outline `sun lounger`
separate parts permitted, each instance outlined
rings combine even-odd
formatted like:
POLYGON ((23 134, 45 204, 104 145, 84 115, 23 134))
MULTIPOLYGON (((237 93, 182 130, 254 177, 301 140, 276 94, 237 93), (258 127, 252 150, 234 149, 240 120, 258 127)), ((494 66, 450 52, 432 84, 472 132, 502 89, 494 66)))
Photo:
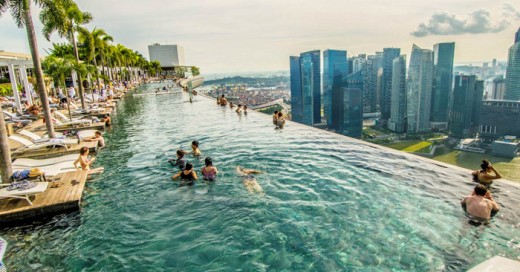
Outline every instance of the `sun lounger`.
POLYGON ((55 119, 53 119, 53 121, 56 125, 57 128, 67 127, 68 126, 91 126, 93 121, 84 119, 82 120, 75 120, 66 122, 62 122, 55 119))
POLYGON ((54 147, 58 146, 61 147, 65 147, 68 151, 68 147, 71 145, 78 144, 77 140, 73 139, 49 139, 49 141, 38 143, 34 143, 30 141, 27 139, 14 135, 10 136, 9 135, 9 139, 16 141, 25 146, 23 147, 18 149, 14 152, 24 152, 30 150, 34 150, 49 147, 54 147))
MULTIPOLYGON (((47 165, 37 166, 37 168, 38 168, 44 172, 46 177, 50 177, 55 176, 61 173, 77 171, 77 169, 73 166, 74 161, 64 161, 66 162, 62 162, 55 164, 51 165, 47 165)), ((13 165, 13 171, 26 170, 24 169, 33 168, 35 167, 20 166, 17 166, 13 165)))
MULTIPOLYGON (((5 188, 0 189, 0 199, 10 199, 8 198, 22 199, 26 200, 30 205, 34 204, 30 201, 29 197, 36 194, 44 192, 47 188, 48 186, 48 182, 36 182, 36 186, 32 188, 25 190, 15 190, 9 191, 5 188)), ((9 184, 0 184, 0 186, 9 186, 9 184)))
POLYGON ((45 159, 37 159, 21 158, 17 158, 12 164, 13 167, 21 167, 30 168, 46 166, 53 165, 64 162, 69 162, 73 163, 78 157, 78 154, 68 154, 70 155, 65 155, 63 156, 45 159))
POLYGON ((8 120, 15 123, 21 123, 24 125, 26 125, 32 123, 33 120, 23 119, 14 114, 11 113, 6 111, 3 111, 4 116, 4 120, 8 120))
POLYGON ((77 132, 77 136, 80 141, 86 138, 95 136, 95 132, 98 130, 81 130, 77 132))
POLYGON ((27 120, 25 119, 36 120, 40 118, 38 116, 26 114, 22 115, 18 115, 14 113, 9 112, 4 110, 3 112, 5 116, 10 117, 8 118, 12 119, 27 120))
MULTIPOLYGON (((23 135, 29 138, 34 142, 36 143, 39 142, 48 141, 49 139, 46 134, 43 137, 36 134, 30 131, 26 130, 21 130, 17 133, 23 135)), ((62 136, 63 138, 63 134, 58 132, 55 132, 56 136, 61 138, 62 136)))

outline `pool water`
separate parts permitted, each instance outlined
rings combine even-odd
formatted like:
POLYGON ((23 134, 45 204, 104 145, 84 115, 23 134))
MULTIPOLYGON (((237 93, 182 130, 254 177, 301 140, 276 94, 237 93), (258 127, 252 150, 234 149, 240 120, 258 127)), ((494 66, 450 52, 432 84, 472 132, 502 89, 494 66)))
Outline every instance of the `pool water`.
MULTIPOLYGON (((463 271, 495 255, 518 259, 520 255, 519 187, 497 181, 495 195, 502 209, 489 226, 471 226, 460 206, 460 200, 474 188, 469 174, 457 169, 443 167, 427 160, 324 131, 289 122, 283 130, 275 130, 270 116, 250 111, 247 116, 216 105, 215 101, 198 96, 192 104, 185 93, 128 97, 118 105, 113 128, 106 136, 108 147, 99 154, 96 166, 105 166, 105 172, 95 177, 88 185, 81 212, 58 216, 39 225, 2 229, 0 233, 10 244, 5 259, 9 271, 344 271, 463 271), (199 180, 195 186, 179 187, 179 182, 170 179, 175 169, 166 162, 179 148, 190 149, 191 140, 198 140, 203 156, 210 156, 220 171, 217 181, 209 184, 199 180), (265 171, 255 178, 264 190, 263 194, 248 193, 235 169, 236 165, 265 171)), ((187 159, 199 170, 204 160, 188 155, 187 159)), ((158 85, 145 85, 142 89, 155 89, 158 85)))

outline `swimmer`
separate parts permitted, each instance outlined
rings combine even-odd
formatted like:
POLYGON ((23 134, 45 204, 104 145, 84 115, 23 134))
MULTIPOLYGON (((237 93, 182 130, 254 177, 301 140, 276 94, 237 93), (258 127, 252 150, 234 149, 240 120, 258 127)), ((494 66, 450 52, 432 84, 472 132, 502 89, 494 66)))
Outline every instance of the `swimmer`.
POLYGON ((235 112, 240 114, 242 111, 242 105, 240 104, 238 104, 238 106, 236 110, 237 111, 235 112))
POLYGON ((474 180, 486 186, 490 186, 493 182, 494 179, 498 179, 502 178, 501 174, 493 167, 489 161, 485 160, 483 160, 481 166, 481 170, 477 170, 471 173, 473 174, 474 180), (494 175, 489 174, 494 171, 494 175))
POLYGON ((218 95, 216 99, 217 99, 217 105, 220 105, 221 101, 220 97, 218 95))
POLYGON ((499 210, 499 207, 491 195, 490 191, 486 189, 485 185, 479 184, 474 189, 471 195, 464 198, 461 203, 466 212, 472 216, 478 219, 482 219, 487 220, 499 210))
POLYGON ((227 104, 227 99, 226 99, 224 94, 222 94, 220 101, 220 105, 222 106, 226 106, 227 104))
POLYGON ((236 168, 237 173, 241 176, 242 176, 242 181, 247 190, 251 193, 261 193, 263 192, 262 188, 258 183, 253 175, 254 174, 262 174, 263 172, 258 170, 241 168, 242 167, 238 166, 236 168))
POLYGON ((100 173, 104 171, 104 167, 95 168, 97 169, 92 169, 90 168, 91 164, 95 161, 96 158, 88 158, 89 150, 87 147, 81 147, 80 151, 80 155, 77 160, 73 163, 74 167, 78 170, 84 170, 88 171, 88 174, 93 174, 100 173), (79 163, 81 167, 78 167, 78 163, 79 163))
POLYGON ((218 172, 217 168, 212 164, 212 160, 210 157, 206 157, 205 160, 205 165, 206 166, 202 167, 201 172, 205 180, 212 181, 214 181, 218 172))
POLYGON ((191 163, 187 163, 185 169, 172 176, 173 181, 174 180, 180 177, 182 181, 181 183, 181 187, 183 185, 190 185, 190 186, 194 184, 194 181, 198 179, 198 177, 195 171, 193 171, 193 164, 191 163))
POLYGON ((229 105, 232 110, 234 107, 234 106, 233 102, 230 102, 229 105))
POLYGON ((283 128, 285 124, 285 120, 283 116, 283 114, 280 110, 280 112, 278 112, 277 124, 276 124, 278 128, 282 129, 283 128))
POLYGON ((278 111, 275 111, 272 117, 273 121, 272 119, 274 125, 277 126, 278 115, 278 111))
POLYGON ((243 109, 244 115, 247 115, 247 106, 245 105, 244 104, 243 109))
POLYGON ((192 146, 192 154, 195 156, 200 156, 201 154, 201 153, 198 147, 199 147, 199 142, 195 140, 192 143, 191 148, 192 146))
POLYGON ((176 152, 177 159, 176 160, 172 159, 168 160, 168 161, 171 165, 175 167, 178 166, 180 170, 183 170, 185 167, 186 162, 185 164, 184 156, 186 153, 184 150, 180 149, 176 152))

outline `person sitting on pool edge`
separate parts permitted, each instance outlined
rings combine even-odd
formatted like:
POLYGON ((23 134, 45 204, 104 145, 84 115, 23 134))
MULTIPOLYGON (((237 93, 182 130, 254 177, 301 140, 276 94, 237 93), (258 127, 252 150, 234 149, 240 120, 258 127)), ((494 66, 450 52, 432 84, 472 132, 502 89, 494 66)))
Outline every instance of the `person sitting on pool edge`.
POLYGON ((88 156, 90 150, 86 147, 82 147, 80 150, 80 155, 77 160, 73 163, 74 167, 79 170, 84 170, 88 171, 88 174, 102 173, 104 170, 103 166, 95 169, 90 169, 90 167, 95 160, 95 158, 90 159, 88 156), (79 166, 78 168, 78 163, 80 164, 81 168, 79 166))
POLYGON ((191 163, 187 163, 185 169, 172 176, 173 181, 174 180, 180 177, 182 181, 180 185, 182 186, 185 185, 190 185, 188 186, 194 185, 194 181, 198 179, 198 177, 195 171, 193 171, 193 164, 191 163))
POLYGON ((490 186, 492 184, 494 179, 498 179, 502 178, 501 174, 492 166, 490 162, 486 160, 482 160, 481 169, 482 170, 477 170, 471 173, 473 174, 474 180, 486 186, 490 186), (494 175, 490 175, 491 172, 494 172, 494 175))
POLYGON ((184 150, 180 149, 176 152, 177 159, 169 159, 168 161, 171 165, 175 167, 178 166, 180 170, 183 170, 185 167, 186 163, 184 159, 184 155, 187 153, 184 150))
POLYGON ((192 146, 191 144, 192 150, 192 152, 193 156, 197 156, 197 157, 201 155, 202 155, 202 154, 198 147, 199 147, 199 142, 197 140, 193 140, 195 141, 192 141, 192 146))
POLYGON ((212 160, 210 157, 206 157, 205 160, 205 165, 206 166, 202 167, 201 172, 205 180, 212 181, 214 181, 218 172, 217 168, 212 164, 212 160))
POLYGON ((241 168, 242 167, 238 166, 236 168, 237 173, 241 176, 242 176, 242 181, 247 190, 251 193, 261 193, 263 192, 262 188, 258 183, 255 178, 253 174, 262 174, 263 172, 258 170, 241 168))
POLYGON ((497 212, 499 211, 499 206, 494 200, 489 191, 484 185, 478 184, 474 189, 471 195, 464 198, 461 203, 466 212, 472 216, 478 219, 488 219, 497 212))
POLYGON ((102 133, 100 131, 96 131, 94 136, 85 138, 84 141, 86 142, 90 142, 97 141, 98 145, 97 143, 98 148, 104 148, 105 146, 105 141, 103 137, 102 138, 102 133))

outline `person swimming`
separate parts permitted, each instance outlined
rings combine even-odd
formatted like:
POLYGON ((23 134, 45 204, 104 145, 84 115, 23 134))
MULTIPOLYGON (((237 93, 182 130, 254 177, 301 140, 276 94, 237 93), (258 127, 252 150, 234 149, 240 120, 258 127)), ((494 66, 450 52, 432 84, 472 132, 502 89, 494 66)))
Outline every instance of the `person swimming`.
POLYGON ((192 186, 190 185, 194 185, 195 180, 199 179, 196 173, 193 169, 193 164, 191 163, 187 163, 185 169, 172 176, 173 181, 174 180, 180 177, 181 179, 181 186, 187 185, 192 186))
POLYGON ((283 129, 281 128, 283 128, 285 124, 285 120, 283 116, 283 114, 280 110, 280 112, 278 112, 277 123, 276 121, 277 128, 283 129))
POLYGON ((198 156, 202 155, 198 147, 199 147, 199 142, 197 140, 193 140, 195 141, 192 141, 192 146, 191 144, 192 150, 193 157, 194 156, 198 156))
POLYGON ((272 117, 273 121, 273 123, 276 127, 277 125, 278 115, 278 111, 275 111, 272 117))
POLYGON ((168 161, 172 166, 176 167, 178 166, 180 170, 183 170, 185 167, 186 163, 184 159, 184 155, 187 153, 184 150, 180 149, 176 152, 177 159, 176 160, 172 159, 169 159, 168 161))
POLYGON ((263 172, 258 170, 241 168, 242 167, 238 166, 236 168, 237 173, 241 176, 242 176, 242 181, 247 190, 251 193, 261 193, 263 192, 262 188, 258 183, 255 178, 254 174, 262 174, 263 172))
POLYGON ((202 167, 201 172, 205 180, 212 181, 214 181, 218 172, 217 168, 212 164, 212 160, 210 157, 206 157, 205 160, 205 165, 206 166, 202 167))
POLYGON ((482 170, 477 170, 473 172, 472 173, 474 180, 485 186, 490 186, 493 182, 494 179, 498 179, 502 178, 501 174, 492 166, 490 162, 486 160, 482 160, 481 169, 482 170), (489 174, 494 171, 494 175, 489 174))

